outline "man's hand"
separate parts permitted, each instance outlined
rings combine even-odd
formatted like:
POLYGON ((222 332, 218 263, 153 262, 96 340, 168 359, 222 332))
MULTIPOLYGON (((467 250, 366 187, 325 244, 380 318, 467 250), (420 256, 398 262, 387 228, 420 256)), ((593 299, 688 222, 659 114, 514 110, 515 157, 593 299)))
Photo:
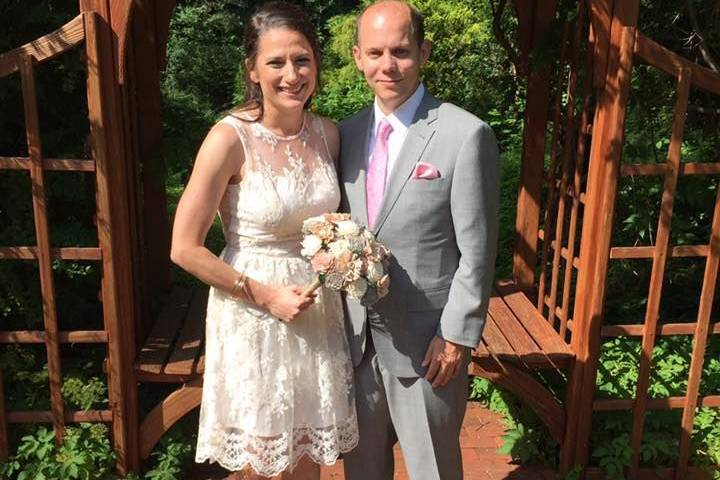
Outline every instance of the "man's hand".
POLYGON ((429 345, 426 354, 422 363, 423 368, 429 366, 426 374, 425 379, 432 383, 432 388, 443 387, 460 372, 463 361, 465 347, 445 340, 435 335, 429 345))

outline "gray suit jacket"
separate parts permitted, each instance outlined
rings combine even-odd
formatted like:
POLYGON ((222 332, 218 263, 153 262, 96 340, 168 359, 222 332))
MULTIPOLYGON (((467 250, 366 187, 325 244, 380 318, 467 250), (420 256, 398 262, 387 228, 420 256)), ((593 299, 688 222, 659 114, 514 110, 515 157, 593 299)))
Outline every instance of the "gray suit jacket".
MULTIPOLYGON (((492 129, 475 116, 451 104, 442 102, 426 92, 389 177, 383 202, 373 231, 379 240, 390 249, 390 293, 368 311, 358 302, 348 298, 346 302, 346 321, 353 362, 356 367, 362 359, 368 326, 380 361, 395 377, 423 376, 426 370, 420 365, 433 335, 472 348, 480 341, 493 280, 497 241, 500 170, 498 149, 492 129), (434 165, 440 172, 439 179, 423 180, 410 178, 415 165, 420 161, 434 165)), ((365 182, 369 135, 373 124, 373 108, 369 107, 341 123, 341 208, 362 224, 367 225, 365 182)))

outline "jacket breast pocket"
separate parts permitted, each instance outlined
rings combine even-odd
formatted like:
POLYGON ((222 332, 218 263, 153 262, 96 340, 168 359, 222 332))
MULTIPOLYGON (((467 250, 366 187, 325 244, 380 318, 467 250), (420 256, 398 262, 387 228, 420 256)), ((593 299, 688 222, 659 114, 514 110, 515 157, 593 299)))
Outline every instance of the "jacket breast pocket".
POLYGON ((439 192, 445 189, 447 181, 443 176, 435 179, 423 179, 409 178, 405 185, 405 190, 419 194, 424 194, 436 192, 439 192))

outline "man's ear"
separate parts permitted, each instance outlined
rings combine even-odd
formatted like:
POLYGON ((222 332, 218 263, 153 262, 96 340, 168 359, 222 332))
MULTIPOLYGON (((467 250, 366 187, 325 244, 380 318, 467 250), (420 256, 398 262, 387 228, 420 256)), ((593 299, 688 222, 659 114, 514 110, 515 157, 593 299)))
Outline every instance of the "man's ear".
POLYGON ((353 56, 356 66, 358 70, 363 71, 361 57, 361 51, 359 46, 358 45, 354 45, 352 49, 353 56))
POLYGON ((420 48, 421 52, 421 64, 425 64, 428 60, 430 56, 431 52, 431 45, 430 41, 426 40, 424 40, 420 48))

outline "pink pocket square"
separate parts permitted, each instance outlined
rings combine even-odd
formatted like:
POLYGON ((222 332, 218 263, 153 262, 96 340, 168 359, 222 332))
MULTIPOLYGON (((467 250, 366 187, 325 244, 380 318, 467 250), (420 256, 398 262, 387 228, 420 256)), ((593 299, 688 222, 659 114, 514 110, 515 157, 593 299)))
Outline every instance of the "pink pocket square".
POLYGON ((440 177, 440 171, 436 167, 431 164, 423 162, 418 162, 415 167, 410 178, 415 179, 420 179, 429 180, 436 179, 440 177))

